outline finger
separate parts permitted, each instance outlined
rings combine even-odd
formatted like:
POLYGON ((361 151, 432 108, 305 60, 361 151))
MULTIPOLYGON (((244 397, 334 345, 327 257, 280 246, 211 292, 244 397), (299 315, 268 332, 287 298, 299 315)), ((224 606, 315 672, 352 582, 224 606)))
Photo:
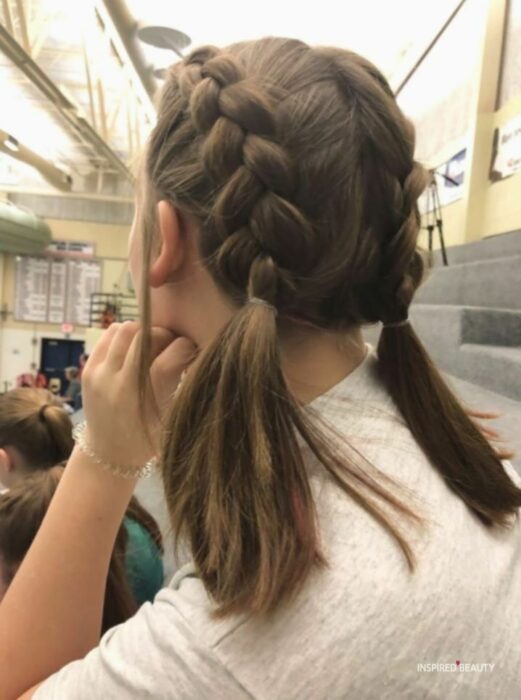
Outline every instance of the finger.
MULTIPOLYGON (((167 329, 159 327, 154 327, 150 329, 149 340, 149 354, 150 362, 153 362, 156 356, 162 352, 176 337, 173 332, 167 329)), ((141 331, 134 339, 128 351, 125 361, 125 370, 132 374, 137 373, 139 366, 140 355, 142 350, 143 332, 141 331)))
POLYGON ((179 375, 188 365, 192 363, 197 355, 197 348, 193 342, 185 337, 178 337, 173 340, 155 359, 152 364, 152 369, 158 374, 166 374, 179 375))
POLYGON ((152 364, 150 374, 154 394, 159 405, 164 405, 171 397, 178 385, 183 371, 187 369, 197 356, 197 347, 188 339, 180 336, 167 346, 156 358, 152 364))
POLYGON ((113 323, 104 332, 96 344, 88 359, 83 372, 83 376, 94 367, 102 363, 105 358, 113 338, 121 325, 118 323, 113 323))
POLYGON ((108 367, 113 371, 118 371, 123 367, 127 355, 140 329, 139 323, 135 322, 126 322, 121 324, 109 347, 105 361, 108 367))
POLYGON ((483 411, 471 409, 469 409, 468 413, 471 417, 485 419, 496 419, 500 417, 500 414, 496 412, 483 411))
POLYGON ((171 331, 167 329, 159 327, 152 327, 150 335, 150 353, 151 363, 171 344, 176 340, 177 336, 171 331))

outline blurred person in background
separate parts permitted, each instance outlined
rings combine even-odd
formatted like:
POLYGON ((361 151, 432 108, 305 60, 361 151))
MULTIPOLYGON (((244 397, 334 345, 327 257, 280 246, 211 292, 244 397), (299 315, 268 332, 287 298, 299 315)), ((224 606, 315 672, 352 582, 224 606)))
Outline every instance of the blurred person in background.
POLYGON ((27 474, 39 470, 45 470, 68 459, 73 449, 72 425, 59 397, 44 389, 22 387, 9 391, 0 397, 0 481, 8 488, 27 474))
POLYGON ((86 353, 82 353, 79 360, 79 377, 81 382, 81 377, 85 366, 88 359, 88 354, 86 353))
POLYGON ((36 370, 35 385, 36 388, 43 388, 43 389, 47 388, 48 384, 47 376, 46 375, 41 367, 36 370))
MULTIPOLYGON (((0 495, 0 603, 39 529, 64 471, 63 465, 57 465, 45 470, 36 471, 20 478, 14 486, 0 495)), ((125 562, 128 539, 125 527, 121 526, 118 531, 110 561, 104 597, 102 624, 102 633, 131 617, 137 610, 139 606, 130 587, 125 568, 125 562)), ((57 589, 56 594, 61 594, 57 589)))
POLYGON ((67 388, 65 392, 64 399, 75 411, 81 409, 81 385, 80 372, 79 368, 75 366, 65 368, 65 377, 68 382, 67 388))
MULTIPOLYGON (((64 409, 61 400, 46 390, 22 387, 12 390, 0 396, 0 484, 9 489, 15 486, 29 474, 50 469, 55 465, 69 460, 74 444, 71 419, 64 409)), ((126 565, 129 578, 136 601, 140 604, 153 598, 162 586, 164 577, 162 556, 163 548, 161 532, 153 516, 133 496, 125 514, 124 523, 128 536, 128 545, 126 549, 126 565)))

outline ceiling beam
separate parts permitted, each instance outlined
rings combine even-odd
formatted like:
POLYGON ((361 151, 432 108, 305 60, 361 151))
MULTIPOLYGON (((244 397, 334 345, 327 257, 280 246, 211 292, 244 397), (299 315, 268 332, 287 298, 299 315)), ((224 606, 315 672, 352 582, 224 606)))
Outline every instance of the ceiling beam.
POLYGON ((72 187, 72 179, 69 174, 57 167, 50 161, 42 157, 16 140, 9 134, 0 129, 0 152, 29 165, 35 168, 48 182, 61 191, 69 192, 72 187))
MULTIPOLYGON (((141 43, 137 37, 138 22, 129 11, 125 0, 103 0, 103 4, 123 44, 127 54, 134 68, 150 99, 153 100, 159 85, 153 74, 153 68, 147 61, 141 43)), ((101 3, 97 3, 99 12, 101 3)))
POLYGON ((11 9, 10 4, 10 0, 2 0, 2 4, 3 10, 4 21, 9 32, 12 34, 14 33, 14 27, 11 9))
POLYGON ((22 0, 16 0, 16 5, 17 9, 21 35, 22 39, 22 43, 25 50, 30 54, 31 48, 31 40, 30 40, 28 23, 25 11, 25 7, 22 0))
POLYGON ((449 16, 421 54, 394 90, 395 96, 398 96, 416 72, 420 66, 430 53, 441 37, 458 14, 465 2, 465 0, 460 0, 449 16))
POLYGON ((133 177, 128 167, 110 147, 85 118, 80 114, 76 105, 72 102, 46 73, 42 70, 25 50, 13 37, 4 26, 0 24, 0 48, 26 76, 30 81, 52 104, 58 111, 62 119, 82 141, 86 142, 113 167, 127 179, 132 181, 133 177))

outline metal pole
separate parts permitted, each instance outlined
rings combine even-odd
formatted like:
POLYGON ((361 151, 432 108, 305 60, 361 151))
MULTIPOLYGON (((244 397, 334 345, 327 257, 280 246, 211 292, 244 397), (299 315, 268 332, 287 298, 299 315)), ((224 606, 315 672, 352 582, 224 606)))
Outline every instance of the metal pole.
POLYGON ((395 96, 398 96, 402 90, 416 72, 425 59, 431 51, 440 38, 457 15, 461 9, 465 2, 465 0, 461 0, 444 24, 427 47, 399 85, 395 92, 395 96))
POLYGON ((442 209, 437 184, 435 178, 433 181, 435 185, 434 192, 436 203, 435 212, 436 210, 436 221, 437 229, 439 234, 440 244, 442 255, 443 264, 448 267, 448 261, 445 247, 443 231, 442 209))

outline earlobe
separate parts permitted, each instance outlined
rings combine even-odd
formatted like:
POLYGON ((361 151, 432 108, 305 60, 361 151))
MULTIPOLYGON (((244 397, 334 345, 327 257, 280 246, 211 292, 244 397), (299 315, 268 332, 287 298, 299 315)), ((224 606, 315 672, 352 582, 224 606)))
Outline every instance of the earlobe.
POLYGON ((158 204, 158 217, 159 231, 161 238, 161 245, 158 255, 151 263, 149 275, 150 285, 156 288, 170 281, 173 274, 181 267, 184 257, 184 243, 182 235, 182 222, 179 213, 171 203, 162 199, 158 204))

